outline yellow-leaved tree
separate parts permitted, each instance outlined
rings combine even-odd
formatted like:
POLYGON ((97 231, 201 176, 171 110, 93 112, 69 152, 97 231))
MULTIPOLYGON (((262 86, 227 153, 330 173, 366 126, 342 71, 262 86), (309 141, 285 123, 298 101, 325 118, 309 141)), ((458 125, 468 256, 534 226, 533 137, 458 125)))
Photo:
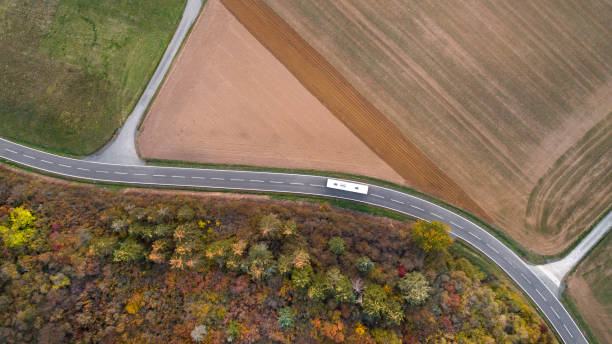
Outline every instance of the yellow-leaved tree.
POLYGON ((17 247, 21 247, 30 242, 34 239, 38 232, 38 229, 35 224, 36 217, 32 215, 30 211, 22 207, 19 207, 12 210, 9 216, 9 223, 5 225, 0 225, 0 234, 5 245, 10 248, 17 247))
POLYGON ((446 224, 436 221, 429 222, 420 220, 412 226, 412 230, 413 238, 418 246, 425 252, 428 253, 437 252, 448 247, 452 244, 453 240, 450 234, 450 229, 446 224))

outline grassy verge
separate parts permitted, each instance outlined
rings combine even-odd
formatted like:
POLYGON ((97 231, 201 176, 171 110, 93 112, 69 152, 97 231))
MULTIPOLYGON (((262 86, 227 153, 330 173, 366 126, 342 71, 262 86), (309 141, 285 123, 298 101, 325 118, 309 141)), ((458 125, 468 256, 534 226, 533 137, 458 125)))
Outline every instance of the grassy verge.
MULTIPOLYGON (((212 169, 239 170, 304 174, 325 176, 335 178, 348 179, 380 186, 392 189, 413 195, 444 207, 454 212, 459 214, 487 230, 493 235, 507 246, 514 250, 517 254, 532 264, 542 264, 547 262, 564 256, 570 251, 590 232, 594 225, 582 234, 565 249, 554 255, 540 255, 530 251, 501 230, 483 221, 471 213, 458 208, 443 201, 414 189, 386 181, 370 177, 331 171, 324 171, 300 169, 262 167, 245 165, 216 164, 208 163, 198 163, 179 161, 148 159, 147 162, 153 165, 212 169)), ((608 213, 606 212, 595 224, 608 213)))
POLYGON ((15 141, 55 153, 79 157, 95 151, 109 139, 135 105, 159 62, 179 22, 187 0, 133 1, 110 0, 102 2, 78 0, 60 0, 56 2, 45 2, 9 0, 8 6, 0 8, 0 15, 7 20, 0 24, 0 36, 8 39, 0 41, 0 135, 15 141))

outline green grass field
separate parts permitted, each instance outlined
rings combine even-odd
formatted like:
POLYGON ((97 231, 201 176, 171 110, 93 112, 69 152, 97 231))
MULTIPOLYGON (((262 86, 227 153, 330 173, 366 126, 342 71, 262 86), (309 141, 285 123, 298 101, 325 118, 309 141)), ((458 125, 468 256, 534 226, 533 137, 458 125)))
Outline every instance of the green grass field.
POLYGON ((111 0, 100 1, 76 0, 0 0, 0 136, 49 150, 72 155, 85 155, 93 152, 106 142, 131 111, 158 63, 180 20, 186 0, 135 0, 131 1, 111 0))

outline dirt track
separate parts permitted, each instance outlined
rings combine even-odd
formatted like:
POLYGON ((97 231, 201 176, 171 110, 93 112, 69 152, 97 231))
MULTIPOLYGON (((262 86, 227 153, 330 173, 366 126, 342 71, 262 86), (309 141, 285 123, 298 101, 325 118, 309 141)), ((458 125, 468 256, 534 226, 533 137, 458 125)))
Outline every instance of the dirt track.
POLYGON ((239 23, 218 0, 209 0, 169 73, 144 122, 138 136, 138 147, 142 157, 149 158, 205 162, 338 171, 366 175, 403 184, 403 179, 354 135, 300 84, 298 80, 239 23))
POLYGON ((346 80, 343 76, 262 1, 246 0, 221 0, 224 4, 249 31, 285 65, 307 89, 323 103, 328 109, 411 185, 415 188, 438 197, 487 219, 485 212, 452 180, 399 132, 399 130, 353 87, 346 80))

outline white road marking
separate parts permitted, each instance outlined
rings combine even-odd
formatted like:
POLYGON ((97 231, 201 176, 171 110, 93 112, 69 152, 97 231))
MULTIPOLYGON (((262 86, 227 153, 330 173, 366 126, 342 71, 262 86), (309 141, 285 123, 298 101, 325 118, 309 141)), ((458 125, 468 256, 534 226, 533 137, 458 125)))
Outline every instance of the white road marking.
POLYGON ((550 307, 551 309, 558 319, 561 319, 559 315, 552 306, 550 307))
POLYGON ((24 154, 22 155, 25 157, 31 159, 37 159, 35 157, 24 154))
POLYGON ((114 174, 122 175, 126 175, 129 173, 123 172, 121 172, 115 171, 114 174))
POLYGON ((147 174, 141 173, 135 173, 132 175, 139 176, 147 176, 147 174))
POLYGON ((107 171, 95 171, 98 173, 110 173, 107 171))
POLYGON ((6 148, 5 149, 5 150, 15 154, 17 154, 17 152, 13 150, 6 148))
POLYGON ((244 181, 244 179, 234 178, 230 178, 230 181, 244 181))
POLYGON ((469 231, 468 230, 468 234, 469 234, 473 236, 479 240, 480 240, 482 239, 475 234, 469 231))
POLYGON ((271 181, 273 180, 269 181, 271 183, 278 184, 282 184, 285 182, 279 181, 271 181))
POLYGON ((499 254, 499 251, 492 246, 490 244, 486 243, 486 246, 490 248, 492 250, 497 254, 499 254))
POLYGON ((71 167, 70 165, 61 164, 57 164, 60 166, 68 168, 72 168, 71 167))
POLYGON ((570 336, 572 339, 573 337, 573 336, 565 324, 563 325, 566 331, 570 336))
POLYGON ((424 211, 424 209, 414 205, 411 205, 412 208, 422 211, 424 211))
POLYGON ((257 182, 262 183, 265 181, 261 180, 250 179, 249 181, 253 182, 257 182))
POLYGON ((400 204, 404 204, 404 202, 397 200, 393 199, 389 199, 393 202, 395 202, 400 204))
POLYGON ((90 169, 85 168, 77 167, 78 170, 86 171, 90 171, 90 169))
POLYGON ((521 272, 520 274, 529 284, 533 284, 532 283, 527 277, 524 273, 521 272))
POLYGON ((45 160, 40 159, 42 160, 40 161, 48 164, 53 164, 53 162, 45 160))
POLYGON ((292 185, 304 185, 304 183, 294 182, 289 183, 292 185))
POLYGON ((309 184, 310 186, 317 187, 324 187, 324 185, 314 184, 309 184))
POLYGON ((452 221, 450 221, 451 224, 459 228, 463 229, 464 227, 461 226, 457 224, 452 221))
POLYGON ((207 179, 204 177, 196 176, 192 176, 191 178, 196 179, 207 179))
POLYGON ((385 197, 375 194, 370 194, 373 196, 379 198, 384 199, 385 197))
POLYGON ((431 212, 429 213, 434 216, 443 220, 444 220, 444 217, 441 216, 435 213, 431 212))
POLYGON ((213 180, 224 180, 224 178, 215 177, 213 177, 209 179, 213 180))
POLYGON ((536 291, 541 297, 545 302, 547 301, 543 294, 536 288, 536 291))
POLYGON ((185 176, 173 175, 170 177, 175 178, 185 178, 185 176))
POLYGON ((166 175, 156 174, 152 175, 155 177, 166 177, 166 175))

